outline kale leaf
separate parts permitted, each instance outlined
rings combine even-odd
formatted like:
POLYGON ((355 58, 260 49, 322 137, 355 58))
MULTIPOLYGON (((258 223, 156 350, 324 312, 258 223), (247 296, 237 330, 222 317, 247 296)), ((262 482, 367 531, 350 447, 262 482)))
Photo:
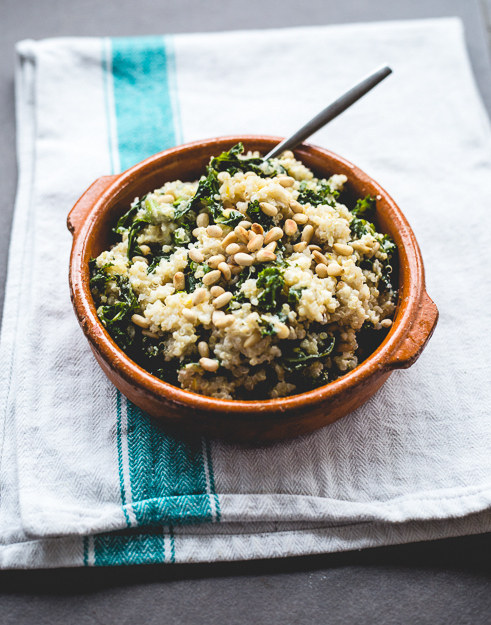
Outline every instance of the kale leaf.
POLYGON ((270 229, 276 225, 272 217, 267 215, 261 210, 259 202, 260 201, 254 200, 249 202, 247 210, 247 213, 253 222, 260 224, 263 228, 266 231, 270 229))
POLYGON ((187 211, 191 210, 198 211, 204 208, 208 212, 214 223, 226 225, 234 227, 245 218, 239 211, 232 209, 224 209, 220 201, 216 197, 219 193, 220 184, 217 177, 217 172, 209 166, 207 169, 207 175, 202 177, 199 182, 197 191, 191 200, 189 200, 186 206, 181 208, 177 214, 175 212, 175 218, 181 218, 187 211))
POLYGON ((128 232, 127 247, 127 255, 130 260, 136 255, 142 255, 142 252, 137 242, 137 237, 141 230, 148 225, 149 225, 150 221, 146 218, 143 218, 134 220, 130 227, 128 232))
POLYGON ((292 306, 296 306, 300 300, 301 296, 302 296, 302 292, 306 287, 293 287, 289 289, 287 301, 292 306))
POLYGON ((91 288, 102 294, 104 293, 107 283, 114 278, 109 274, 105 271, 114 264, 111 262, 106 263, 100 267, 97 266, 96 259, 92 258, 89 262, 89 268, 91 277, 89 284, 91 288))
POLYGON ((382 286, 382 290, 388 290, 393 288, 391 277, 393 269, 391 262, 394 254, 397 248, 395 244, 389 236, 386 234, 378 239, 382 249, 387 255, 387 259, 384 261, 378 261, 382 264, 381 273, 381 277, 378 284, 382 286))
POLYGON ((367 194, 363 199, 358 199, 355 207, 350 211, 354 216, 349 225, 351 231, 357 238, 361 238, 364 234, 370 234, 374 235, 376 231, 374 224, 372 222, 375 216, 376 204, 376 198, 367 194))
POLYGON ((276 266, 269 266, 262 270, 258 275, 256 283, 257 287, 262 289, 262 293, 258 296, 258 309, 268 312, 273 312, 278 311, 281 305, 281 294, 285 283, 280 268, 276 266))
POLYGON ((130 285, 129 280, 124 276, 118 275, 110 278, 116 280, 119 290, 119 300, 113 304, 100 305, 97 312, 99 318, 117 344, 124 350, 128 349, 134 341, 136 332, 134 326, 131 322, 131 317, 134 311, 138 309, 138 300, 130 285))
POLYGON ((218 156, 211 159, 210 164, 210 168, 217 172, 227 171, 231 176, 238 172, 244 172, 251 171, 262 177, 273 177, 279 174, 284 174, 288 172, 278 163, 272 163, 271 160, 265 160, 261 157, 247 157, 241 156, 244 151, 244 146, 240 141, 228 151, 224 151, 218 156))
POLYGON ((289 372, 296 372, 300 371, 305 367, 317 361, 325 358, 330 355, 334 348, 335 342, 335 337, 330 337, 321 343, 321 351, 316 354, 309 354, 298 345, 290 346, 288 350, 283 355, 281 362, 282 366, 289 372))
POLYGON ((300 192, 297 201, 302 204, 310 203, 313 207, 321 204, 335 207, 337 197, 339 196, 339 192, 331 189, 329 185, 325 180, 318 183, 318 189, 315 190, 308 188, 308 184, 305 180, 300 183, 300 192))
POLYGON ((375 216, 376 206, 376 197, 368 195, 362 199, 358 199, 355 207, 351 211, 354 216, 361 218, 368 219, 372 222, 375 216))
POLYGON ((196 278, 195 274, 198 268, 201 266, 205 274, 211 271, 211 269, 206 263, 200 264, 190 260, 184 272, 185 280, 185 290, 187 293, 191 293, 195 291, 198 287, 202 285, 202 278, 196 278))
POLYGON ((364 234, 375 234, 376 230, 374 224, 364 219, 354 217, 349 224, 350 230, 357 238, 361 238, 364 234))
POLYGON ((128 211, 120 217, 113 231, 117 234, 121 234, 129 228, 133 222, 137 212, 142 208, 143 202, 147 199, 147 194, 139 200, 134 201, 128 211))

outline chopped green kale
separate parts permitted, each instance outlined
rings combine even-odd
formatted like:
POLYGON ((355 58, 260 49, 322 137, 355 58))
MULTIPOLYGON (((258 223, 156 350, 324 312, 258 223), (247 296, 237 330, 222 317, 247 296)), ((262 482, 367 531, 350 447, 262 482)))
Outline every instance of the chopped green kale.
POLYGON ((372 221, 375 217, 376 205, 376 197, 368 195, 362 199, 358 199, 355 207, 351 210, 352 214, 359 218, 367 219, 372 221))
POLYGON ((275 266, 269 266, 262 270, 258 275, 256 283, 257 287, 263 290, 258 297, 258 309, 268 312, 278 312, 281 306, 281 296, 284 285, 284 281, 282 273, 279 267, 275 266))
POLYGON ((300 300, 302 293, 302 291, 306 289, 308 287, 293 287, 289 289, 287 301, 292 306, 296 306, 300 300))
POLYGON ((238 172, 244 172, 251 171, 262 177, 273 177, 279 174, 284 174, 288 172, 278 163, 272 163, 271 160, 265 160, 261 157, 247 157, 241 156, 244 151, 244 146, 240 141, 228 151, 223 152, 218 156, 211 159, 210 164, 210 168, 217 172, 225 171, 233 175, 238 172))
POLYGON ((325 181, 319 182, 316 190, 310 189, 306 180, 300 183, 300 192, 297 201, 302 204, 310 203, 313 206, 323 205, 336 206, 336 199, 339 195, 339 192, 330 188, 329 184, 325 181))
POLYGON ((247 213, 253 222, 260 224, 266 232, 273 227, 274 227, 275 223, 272 217, 266 214, 261 210, 259 202, 256 199, 248 203, 247 213))
POLYGON ((97 313, 101 321, 117 344, 123 349, 128 349, 132 344, 134 340, 136 331, 134 326, 131 322, 131 316, 138 308, 138 300, 130 285, 129 280, 124 276, 118 275, 112 278, 117 284, 119 291, 118 301, 113 304, 107 304, 99 306, 97 313))
POLYGON ((330 355, 334 348, 335 342, 335 337, 329 337, 323 341, 319 341, 318 347, 322 349, 315 354, 309 354, 297 344, 293 343, 289 345, 284 351, 281 361, 282 366, 289 372, 296 372, 300 371, 312 363, 323 359, 330 355))
POLYGON ((120 217, 117 223, 115 228, 113 230, 115 234, 121 234, 128 229, 129 229, 134 220, 137 213, 142 207, 143 203, 146 199, 147 195, 145 195, 139 200, 135 200, 128 211, 120 217))
POLYGON ((91 277, 89 283, 90 287, 98 292, 98 293, 103 294, 106 286, 109 281, 113 279, 113 277, 105 271, 114 264, 111 262, 106 263, 100 267, 97 266, 96 258, 92 258, 89 262, 89 268, 91 277))
POLYGON ((379 290, 388 290, 393 289, 393 286, 391 276, 393 269, 391 262, 394 254, 397 249, 396 245, 389 236, 386 234, 378 239, 382 250, 387 254, 387 259, 383 261, 379 261, 382 266, 381 272, 382 274, 379 283, 383 288, 379 290))

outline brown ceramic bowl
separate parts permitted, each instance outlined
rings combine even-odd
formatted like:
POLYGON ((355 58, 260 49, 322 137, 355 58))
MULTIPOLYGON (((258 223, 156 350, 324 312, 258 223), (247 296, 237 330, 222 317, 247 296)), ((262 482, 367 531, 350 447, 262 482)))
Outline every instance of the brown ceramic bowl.
POLYGON ((170 149, 150 157, 121 174, 99 178, 80 198, 68 216, 68 227, 74 236, 69 271, 71 296, 76 315, 98 362, 108 377, 121 392, 139 407, 173 429, 244 442, 262 442, 304 434, 327 425, 354 410, 366 401, 381 387, 394 369, 407 368, 415 362, 432 334, 438 318, 438 309, 426 293, 422 258, 415 236, 401 211, 384 189, 361 170, 342 158, 320 147, 302 144, 294 154, 323 178, 338 172, 348 177, 347 193, 355 197, 363 197, 368 194, 380 196, 377 206, 377 228, 391 235, 397 244, 399 255, 399 302, 391 330, 374 353, 350 372, 327 385, 302 394, 273 400, 251 401, 216 399, 186 391, 161 381, 133 362, 113 341, 98 318, 89 286, 89 261, 109 246, 111 228, 133 199, 172 180, 195 180, 201 175, 210 158, 242 140, 247 150, 258 150, 265 154, 281 140, 276 137, 254 136, 234 136, 196 142, 170 149))

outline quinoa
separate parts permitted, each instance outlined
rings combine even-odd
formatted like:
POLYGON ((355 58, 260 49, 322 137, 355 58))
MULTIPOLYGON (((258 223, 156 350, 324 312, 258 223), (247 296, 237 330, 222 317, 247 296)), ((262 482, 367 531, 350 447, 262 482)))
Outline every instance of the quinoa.
POLYGON ((136 362, 161 379, 199 394, 228 399, 266 399, 296 394, 326 384, 351 370, 381 342, 392 322, 397 296, 392 280, 392 259, 396 257, 396 246, 388 235, 377 232, 374 222, 377 199, 369 196, 357 200, 350 210, 342 201, 346 176, 337 174, 320 180, 288 150, 278 158, 263 160, 259 153, 243 153, 242 143, 229 150, 212 159, 200 181, 191 182, 172 181, 134 201, 115 226, 116 243, 90 262, 91 287, 100 320, 117 344, 136 362))

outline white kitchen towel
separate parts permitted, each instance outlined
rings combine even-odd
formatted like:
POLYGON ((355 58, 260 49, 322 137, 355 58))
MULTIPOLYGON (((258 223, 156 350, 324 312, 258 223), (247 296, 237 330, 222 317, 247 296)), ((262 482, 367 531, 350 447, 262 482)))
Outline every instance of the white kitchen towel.
POLYGON ((19 185, 11 243, 0 353, 0 431, 1 435, 0 566, 6 568, 207 561, 273 557, 344 550, 483 532, 491 529, 491 364, 489 240, 491 193, 491 129, 473 82, 459 20, 442 20, 118 39, 57 39, 19 43, 17 82, 19 185), (120 394, 102 374, 75 319, 69 299, 67 271, 71 238, 65 226, 66 215, 77 198, 97 176, 119 172, 150 154, 185 141, 236 133, 288 135, 361 77, 384 62, 392 66, 395 74, 316 136, 314 142, 338 152, 372 175, 396 198, 416 232, 426 264, 428 292, 440 308, 440 323, 426 351, 410 370, 395 372, 382 389, 363 407, 333 425, 303 438, 258 448, 244 448, 216 441, 183 442, 167 435, 120 394))

